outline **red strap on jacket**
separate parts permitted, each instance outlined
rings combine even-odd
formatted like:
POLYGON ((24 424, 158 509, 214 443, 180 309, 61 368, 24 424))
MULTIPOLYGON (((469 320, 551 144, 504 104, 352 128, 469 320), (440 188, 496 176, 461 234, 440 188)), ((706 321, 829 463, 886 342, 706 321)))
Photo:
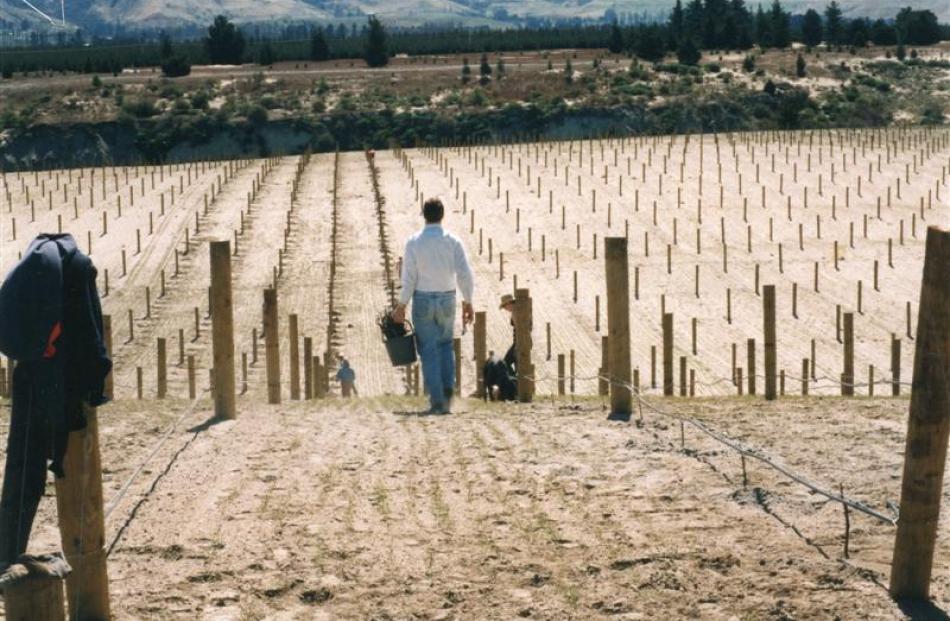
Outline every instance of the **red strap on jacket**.
POLYGON ((57 352, 55 344, 62 332, 62 326, 61 322, 57 322, 53 327, 48 338, 47 346, 44 352, 44 358, 53 358, 57 352))

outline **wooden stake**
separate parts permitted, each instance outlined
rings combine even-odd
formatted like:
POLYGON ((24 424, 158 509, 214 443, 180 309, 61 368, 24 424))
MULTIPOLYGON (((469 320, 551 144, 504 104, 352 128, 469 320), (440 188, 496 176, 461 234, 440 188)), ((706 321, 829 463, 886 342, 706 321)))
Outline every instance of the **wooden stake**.
POLYGON ((268 404, 279 404, 281 400, 279 341, 278 299, 276 290, 272 288, 264 289, 263 300, 263 315, 265 346, 266 372, 268 399, 268 404))
POLYGON ((299 352, 298 314, 290 314, 288 320, 289 337, 290 375, 290 394, 291 400, 300 400, 300 372, 299 361, 300 357, 299 352))
POLYGON ((905 452, 900 510, 890 578, 890 594, 896 599, 911 599, 924 600, 928 598, 943 488, 943 481, 950 430, 950 363, 948 345, 950 341, 950 261, 950 232, 931 226, 927 230, 926 250, 920 299, 912 391, 905 452))
POLYGON ((764 335, 765 394, 766 400, 774 400, 776 396, 776 373, 777 367, 775 285, 764 285, 763 291, 764 335))
POLYGON ((66 579, 67 599, 70 619, 111 619, 105 539, 101 463, 96 409, 83 403, 82 407, 86 422, 86 428, 69 433, 63 467, 68 476, 55 480, 57 510, 62 547, 66 558, 73 571, 66 579))

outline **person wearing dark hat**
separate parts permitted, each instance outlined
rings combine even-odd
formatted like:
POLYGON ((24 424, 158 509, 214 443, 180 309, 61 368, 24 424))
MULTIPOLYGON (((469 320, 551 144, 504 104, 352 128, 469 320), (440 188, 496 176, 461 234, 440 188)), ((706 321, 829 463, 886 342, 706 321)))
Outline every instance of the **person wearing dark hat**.
POLYGON ((508 312, 513 335, 512 340, 512 344, 505 354, 504 361, 510 375, 514 375, 517 363, 516 344, 516 340, 514 334, 514 321, 513 317, 514 303, 514 296, 510 294, 504 294, 501 299, 499 308, 508 312))
POLYGON ((447 414, 451 412, 451 403, 455 388, 455 360, 453 338, 456 307, 456 287, 462 292, 462 325, 470 324, 475 316, 472 304, 474 279, 465 249, 460 240, 442 227, 444 207, 441 201, 435 198, 426 200, 422 208, 426 225, 407 241, 403 257, 401 279, 402 285, 398 303, 392 314, 393 322, 404 323, 408 302, 412 300, 412 319, 422 366, 422 371, 430 402, 429 414, 447 414))

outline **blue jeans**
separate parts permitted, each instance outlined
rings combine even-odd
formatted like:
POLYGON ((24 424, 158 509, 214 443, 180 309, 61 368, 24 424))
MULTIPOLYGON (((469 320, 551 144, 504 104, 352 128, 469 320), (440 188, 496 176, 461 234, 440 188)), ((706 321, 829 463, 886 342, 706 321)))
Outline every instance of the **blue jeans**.
POLYGON ((414 293, 412 307, 412 320, 415 330, 417 346, 420 355, 425 387, 428 391, 431 406, 437 408, 449 401, 454 391, 455 371, 455 360, 453 342, 453 332, 456 306, 455 301, 455 292, 418 292, 414 293))

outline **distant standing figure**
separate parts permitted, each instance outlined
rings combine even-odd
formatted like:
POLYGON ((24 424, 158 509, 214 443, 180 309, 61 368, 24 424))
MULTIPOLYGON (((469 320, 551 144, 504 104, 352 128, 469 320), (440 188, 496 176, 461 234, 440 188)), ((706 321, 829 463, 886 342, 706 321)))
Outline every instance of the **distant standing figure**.
POLYGON ((346 358, 341 358, 340 365, 335 377, 341 384, 341 392, 343 397, 348 398, 352 395, 359 396, 355 383, 356 375, 354 370, 346 358))
POLYGON ((470 324, 474 317, 472 302, 474 284, 472 272, 464 247, 457 237, 443 229, 444 206, 439 199, 429 199, 423 204, 425 227, 410 237, 405 248, 401 275, 402 285, 399 302, 393 312, 393 318, 396 323, 404 323, 407 303, 412 300, 412 316, 425 384, 430 400, 429 414, 451 414, 451 402, 455 387, 455 360, 453 344, 453 333, 456 304, 456 285, 462 291, 462 325, 470 324))

